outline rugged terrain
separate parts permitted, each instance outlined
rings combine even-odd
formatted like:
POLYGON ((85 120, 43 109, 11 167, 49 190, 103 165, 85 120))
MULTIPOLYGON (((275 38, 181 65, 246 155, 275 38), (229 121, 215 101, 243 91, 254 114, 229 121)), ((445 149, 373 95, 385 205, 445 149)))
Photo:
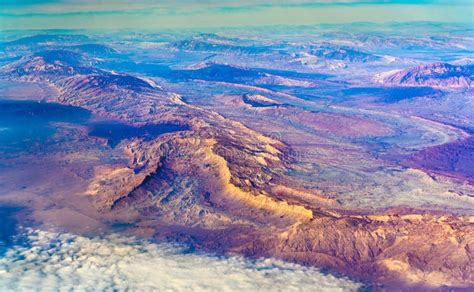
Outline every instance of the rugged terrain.
MULTIPOLYGON (((216 64, 173 70, 166 79, 162 70, 154 76, 102 68, 96 54, 119 54, 118 50, 88 45, 69 48, 40 50, 4 65, 1 70, 2 78, 45 87, 51 92, 42 101, 80 107, 103 119, 117 121, 133 127, 175 125, 179 130, 148 137, 139 134, 111 143, 111 139, 94 137, 93 133, 83 129, 73 135, 85 145, 83 150, 67 149, 70 159, 66 164, 73 173, 80 169, 87 173, 75 193, 81 203, 75 206, 75 213, 101 225, 121 225, 128 232, 160 240, 171 240, 186 243, 200 250, 228 254, 241 254, 251 257, 272 257, 324 268, 374 285, 433 288, 474 286, 472 175, 468 166, 458 166, 460 160, 473 159, 470 134, 458 127, 397 112, 385 113, 373 108, 355 109, 344 104, 332 107, 300 106, 303 101, 290 90, 278 90, 287 87, 336 86, 337 80, 315 79, 315 75, 264 70, 258 71, 216 64), (194 86, 197 93, 204 88, 218 91, 208 101, 194 100, 192 93, 187 99, 172 90, 174 81, 194 86), (93 153, 99 159, 92 159, 84 166, 86 153, 93 153), (427 159, 433 153, 441 153, 435 163, 427 159), (113 155, 120 158, 115 160, 99 158, 113 155), (446 149, 456 153, 455 159, 446 149)), ((418 77, 407 71, 384 79, 402 85, 426 85, 468 88, 471 76, 446 65, 440 74, 461 74, 453 86, 449 76, 418 77)), ((246 55, 274 49, 228 44, 206 45, 212 35, 170 44, 175 48, 186 51, 229 52, 246 55)), ((345 48, 323 46, 309 49, 316 57, 357 63, 380 62, 380 56, 345 48)), ((15 46, 32 42, 31 38, 8 45, 15 46)))

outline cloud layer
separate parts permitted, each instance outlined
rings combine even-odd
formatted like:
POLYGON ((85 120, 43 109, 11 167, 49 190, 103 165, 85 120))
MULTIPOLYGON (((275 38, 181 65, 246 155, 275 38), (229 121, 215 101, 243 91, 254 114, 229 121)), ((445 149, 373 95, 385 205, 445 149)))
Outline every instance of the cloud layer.
POLYGON ((93 238, 35 230, 29 230, 26 235, 28 244, 24 246, 15 246, 9 249, 0 260, 0 287, 15 290, 27 290, 41 288, 45 290, 93 289, 98 290, 109 289, 199 291, 205 290, 232 291, 254 291, 258 290, 287 291, 315 290, 320 291, 351 291, 361 287, 358 283, 328 275, 323 274, 316 269, 302 267, 297 265, 267 259, 254 262, 239 257, 221 258, 185 252, 182 248, 163 244, 155 244, 115 235, 104 238, 93 238))

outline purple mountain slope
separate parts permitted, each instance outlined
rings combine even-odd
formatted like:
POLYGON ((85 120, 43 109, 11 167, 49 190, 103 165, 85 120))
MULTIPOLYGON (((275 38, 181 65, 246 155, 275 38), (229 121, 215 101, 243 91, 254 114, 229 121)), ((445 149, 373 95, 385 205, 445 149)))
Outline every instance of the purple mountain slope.
POLYGON ((453 89, 464 89, 471 88, 474 78, 474 65, 454 65, 446 63, 436 63, 432 64, 415 67, 396 72, 389 72, 378 74, 375 78, 377 81, 386 85, 407 86, 426 86, 438 88, 453 89))

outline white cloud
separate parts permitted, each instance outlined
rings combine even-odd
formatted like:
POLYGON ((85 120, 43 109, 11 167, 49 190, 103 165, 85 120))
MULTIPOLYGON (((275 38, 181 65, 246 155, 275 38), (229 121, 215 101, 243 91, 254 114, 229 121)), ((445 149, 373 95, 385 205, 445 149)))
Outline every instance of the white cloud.
POLYGON ((90 289, 97 290, 111 289, 193 291, 211 290, 226 291, 254 291, 258 290, 287 291, 315 290, 320 291, 347 291, 359 289, 360 284, 330 275, 326 275, 315 269, 268 259, 253 262, 239 257, 223 258, 193 253, 184 253, 182 248, 165 244, 155 244, 117 235, 104 238, 93 238, 35 230, 29 230, 27 234, 28 246, 15 246, 9 249, 0 260, 0 286, 14 291, 35 289, 50 290, 90 289))

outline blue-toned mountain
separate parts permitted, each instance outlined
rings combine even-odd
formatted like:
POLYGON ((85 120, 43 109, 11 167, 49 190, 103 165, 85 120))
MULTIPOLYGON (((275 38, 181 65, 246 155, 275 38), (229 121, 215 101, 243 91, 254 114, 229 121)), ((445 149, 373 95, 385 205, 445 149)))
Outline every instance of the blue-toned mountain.
POLYGON ((474 81, 474 65, 455 65, 440 62, 440 63, 429 64, 410 68, 390 74, 381 74, 375 77, 381 83, 388 85, 405 86, 416 86, 431 87, 449 89, 466 89, 471 88, 471 86, 474 81))

